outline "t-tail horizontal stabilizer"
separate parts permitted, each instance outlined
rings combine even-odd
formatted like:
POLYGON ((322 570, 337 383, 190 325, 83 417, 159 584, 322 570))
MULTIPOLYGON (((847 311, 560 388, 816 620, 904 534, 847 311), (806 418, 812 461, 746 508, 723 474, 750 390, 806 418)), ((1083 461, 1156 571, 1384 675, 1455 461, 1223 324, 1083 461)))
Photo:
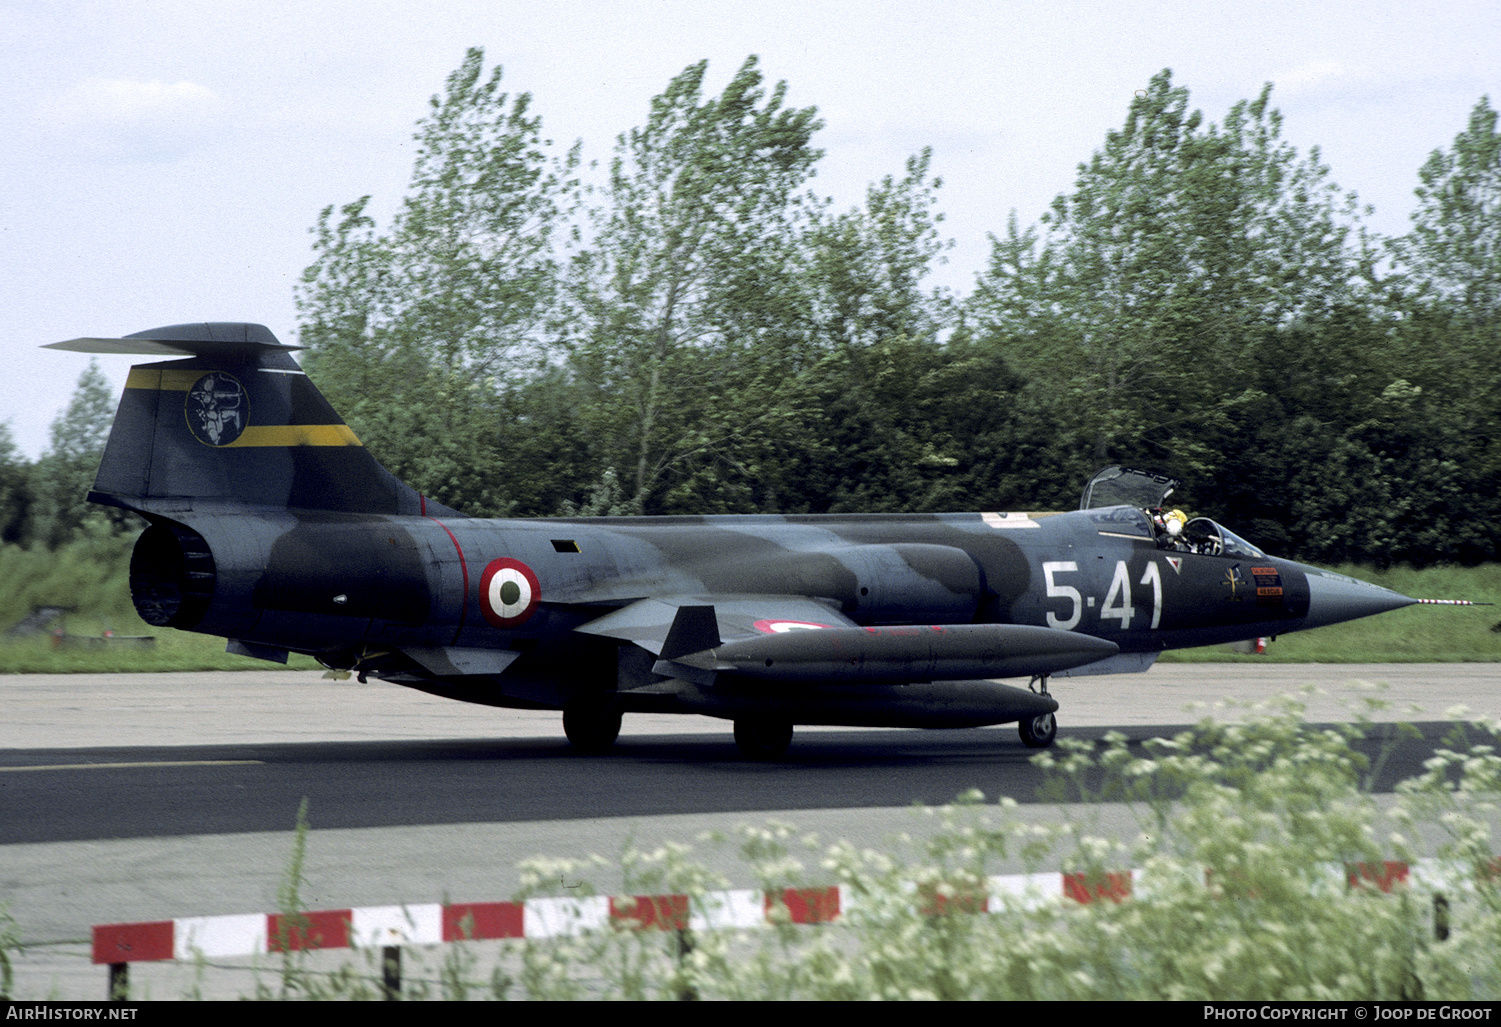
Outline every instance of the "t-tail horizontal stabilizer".
POLYGON ((282 345, 265 325, 216 322, 167 326, 116 339, 87 337, 54 344, 48 348, 100 353, 148 353, 186 358, 131 367, 90 500, 177 519, 187 511, 208 506, 286 507, 352 513, 458 515, 426 500, 380 466, 290 355, 300 347, 282 345))
POLYGON ((118 338, 84 337, 46 345, 41 348, 101 354, 203 356, 236 356, 242 359, 252 356, 256 350, 295 351, 304 347, 282 344, 268 328, 258 324, 231 322, 200 322, 162 327, 118 338))

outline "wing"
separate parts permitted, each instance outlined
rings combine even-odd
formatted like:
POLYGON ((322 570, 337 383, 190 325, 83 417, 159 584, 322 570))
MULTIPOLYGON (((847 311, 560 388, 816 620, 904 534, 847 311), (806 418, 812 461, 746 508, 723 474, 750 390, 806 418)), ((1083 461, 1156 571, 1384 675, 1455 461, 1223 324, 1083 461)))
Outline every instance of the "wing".
POLYGON ((722 644, 791 631, 857 627, 854 622, 828 604, 807 597, 782 595, 682 595, 641 599, 575 629, 581 632, 629 641, 661 657, 675 623, 683 616, 683 631, 707 631, 710 622, 702 612, 683 615, 680 611, 712 610, 714 639, 694 649, 683 648, 700 640, 696 634, 680 634, 668 657, 716 647, 722 644))
POLYGON ((869 684, 1047 675, 1107 659, 1120 651, 1113 642, 1059 629, 1019 625, 989 624, 861 626, 817 600, 787 595, 729 596, 697 595, 644 599, 584 625, 577 630, 633 642, 658 656, 653 672, 711 686, 721 673, 761 681, 869 684))

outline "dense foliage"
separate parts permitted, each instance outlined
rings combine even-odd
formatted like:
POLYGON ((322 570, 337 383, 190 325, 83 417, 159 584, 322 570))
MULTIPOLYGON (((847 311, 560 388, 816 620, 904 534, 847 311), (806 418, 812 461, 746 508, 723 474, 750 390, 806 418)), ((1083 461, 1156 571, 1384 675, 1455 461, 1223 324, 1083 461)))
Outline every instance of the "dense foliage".
MULTIPOLYGON (((297 295, 307 367, 378 458, 427 494, 474 515, 1071 509, 1087 475, 1109 461, 1160 469, 1191 483, 1176 499, 1284 555, 1318 562, 1475 563, 1497 558, 1501 534, 1501 139, 1488 98, 1481 98, 1455 142, 1422 165, 1409 234, 1380 240, 1361 226, 1366 210, 1332 182, 1317 150, 1302 154, 1284 139, 1269 87, 1212 123, 1162 71, 1035 227, 1010 219, 967 297, 925 285, 946 250, 931 151, 872 183, 862 204, 841 213, 813 192, 822 123, 815 109, 789 109, 750 57, 717 97, 705 93, 706 63, 691 65, 651 101, 644 124, 623 133, 594 186, 578 151, 553 148, 528 95, 510 97, 472 49, 419 124, 412 186, 387 230, 369 216, 369 196, 323 210, 297 295)), ((86 376, 45 457, 27 465, 0 429, 0 531, 5 541, 62 543, 86 517, 75 498, 99 447, 95 385, 86 376)))

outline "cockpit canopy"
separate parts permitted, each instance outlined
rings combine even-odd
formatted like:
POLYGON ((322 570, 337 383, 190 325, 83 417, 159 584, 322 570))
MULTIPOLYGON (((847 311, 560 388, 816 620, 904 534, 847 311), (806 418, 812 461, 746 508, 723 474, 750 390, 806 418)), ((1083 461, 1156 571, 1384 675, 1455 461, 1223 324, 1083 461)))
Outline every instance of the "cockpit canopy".
POLYGON ((1145 509, 1159 509, 1180 481, 1154 473, 1112 465, 1097 472, 1087 484, 1082 495, 1079 510, 1085 510, 1125 505, 1145 509))
POLYGON ((1266 553, 1209 518, 1197 517, 1187 521, 1176 533, 1169 530, 1162 513, 1167 499, 1179 483, 1176 479, 1160 474, 1113 465, 1098 472, 1086 486, 1081 499, 1080 510, 1091 510, 1128 507, 1119 517, 1095 518, 1112 521, 1113 533, 1151 535, 1161 549, 1215 556, 1266 559, 1266 553))
POLYGON ((1159 536, 1159 548, 1182 548, 1186 551, 1218 556, 1260 559, 1267 559, 1266 554, 1257 547, 1210 519, 1199 517, 1188 521, 1184 527, 1178 543, 1165 545, 1159 536))

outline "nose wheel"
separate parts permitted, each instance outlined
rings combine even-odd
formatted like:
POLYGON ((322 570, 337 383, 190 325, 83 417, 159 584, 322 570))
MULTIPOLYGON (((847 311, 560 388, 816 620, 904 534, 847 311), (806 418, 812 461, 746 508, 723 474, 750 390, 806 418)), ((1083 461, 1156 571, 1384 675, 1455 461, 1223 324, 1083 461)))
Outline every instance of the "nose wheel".
MULTIPOLYGON (((1056 738, 1057 722, 1053 712, 1022 718, 1018 724, 1019 736, 1024 745, 1030 748, 1046 748, 1052 745, 1056 738)), ((1041 675, 1029 681, 1029 688, 1043 697, 1051 698, 1047 685, 1048 675, 1041 675)))
POLYGON ((1031 748, 1045 748, 1051 745, 1056 738, 1057 726, 1056 719, 1052 713, 1047 713, 1038 716, 1024 719, 1019 722, 1018 733, 1023 744, 1031 748))

